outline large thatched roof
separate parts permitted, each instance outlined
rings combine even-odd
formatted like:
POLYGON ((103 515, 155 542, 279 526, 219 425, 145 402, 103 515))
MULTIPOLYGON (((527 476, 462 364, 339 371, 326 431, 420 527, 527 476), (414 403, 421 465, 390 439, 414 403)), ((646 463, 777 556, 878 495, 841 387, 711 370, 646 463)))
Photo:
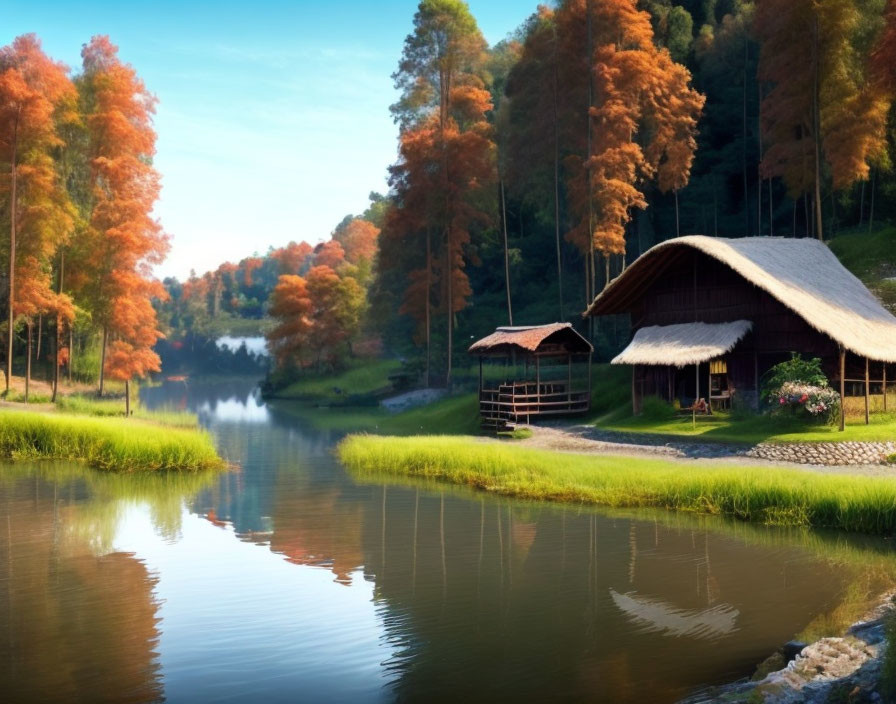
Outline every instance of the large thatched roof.
POLYGON ((668 262, 675 250, 686 248, 697 250, 727 265, 747 280, 770 295, 802 318, 812 327, 854 353, 877 361, 896 362, 896 319, 862 283, 840 263, 827 246, 814 239, 789 239, 769 237, 730 239, 694 235, 668 240, 650 249, 608 285, 585 312, 585 316, 625 312, 668 262))
POLYGON ((542 352, 567 354, 590 353, 593 349, 590 343, 575 330, 570 323, 554 323, 538 326, 506 326, 498 327, 495 332, 470 345, 469 353, 482 355, 495 354, 506 354, 514 350, 529 353, 542 352))
POLYGON ((740 320, 721 324, 692 323, 647 327, 637 330, 632 341, 625 350, 612 360, 612 364, 670 365, 680 367, 703 362, 716 358, 730 351, 753 328, 750 321, 740 320))

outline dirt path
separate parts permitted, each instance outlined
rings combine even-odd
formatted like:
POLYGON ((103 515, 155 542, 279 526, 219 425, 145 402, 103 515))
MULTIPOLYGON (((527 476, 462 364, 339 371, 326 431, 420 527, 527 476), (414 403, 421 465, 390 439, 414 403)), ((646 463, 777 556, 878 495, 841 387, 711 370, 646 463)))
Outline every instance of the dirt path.
POLYGON ((577 424, 563 425, 517 425, 532 430, 532 437, 518 442, 524 447, 580 454, 601 454, 647 458, 657 458, 685 463, 699 463, 728 464, 746 466, 781 466, 824 474, 844 474, 858 476, 896 477, 894 469, 886 466, 874 465, 827 466, 817 465, 773 462, 744 456, 749 447, 722 443, 704 443, 689 441, 671 441, 655 436, 601 430, 592 426, 577 424))

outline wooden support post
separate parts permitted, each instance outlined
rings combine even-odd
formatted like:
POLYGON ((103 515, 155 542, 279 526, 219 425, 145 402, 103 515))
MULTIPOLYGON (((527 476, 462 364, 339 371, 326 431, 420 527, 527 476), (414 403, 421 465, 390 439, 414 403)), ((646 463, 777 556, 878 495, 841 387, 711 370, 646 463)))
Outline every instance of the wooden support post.
POLYGON ((540 358, 536 355, 535 359, 536 377, 536 396, 537 412, 541 412, 540 398, 541 394, 540 375, 540 358))
POLYGON ((633 415, 638 415, 639 413, 637 391, 636 383, 637 369, 637 365, 632 365, 632 380, 631 385, 632 403, 633 415))
POLYGON ((694 402, 692 404, 692 421, 695 430, 696 428, 696 408, 699 397, 700 384, 699 375, 699 362, 695 366, 695 376, 696 390, 694 402))
POLYGON ((483 361, 482 356, 479 356, 479 385, 478 389, 479 393, 479 399, 481 403, 483 393, 483 361))
POLYGON ((567 399, 569 410, 572 410, 572 354, 568 354, 568 372, 567 395, 567 399))
POLYGON ((883 411, 887 412, 888 408, 887 393, 887 363, 883 361, 883 378, 882 382, 883 400, 883 411))
POLYGON ((754 387, 756 395, 756 409, 757 413, 760 409, 761 403, 760 404, 761 398, 759 374, 758 351, 754 350, 753 356, 754 368, 754 387))
POLYGON ((840 404, 841 404, 839 429, 841 432, 845 430, 845 366, 846 352, 844 347, 840 346, 839 351, 839 366, 840 404))
POLYGON ((865 380, 864 391, 865 399, 864 397, 865 405, 865 421, 866 425, 870 424, 870 361, 866 356, 865 363, 865 380))

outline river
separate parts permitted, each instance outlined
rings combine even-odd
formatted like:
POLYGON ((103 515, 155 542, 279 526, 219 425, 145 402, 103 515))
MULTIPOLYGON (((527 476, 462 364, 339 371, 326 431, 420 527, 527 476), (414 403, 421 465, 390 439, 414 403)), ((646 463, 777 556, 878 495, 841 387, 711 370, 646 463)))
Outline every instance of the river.
POLYGON ((264 405, 247 381, 211 384, 170 382, 143 392, 146 405, 195 409, 235 468, 226 474, 175 476, 110 475, 66 463, 0 465, 0 690, 3 701, 333 702, 526 700, 533 701, 672 702, 700 687, 748 676, 759 661, 797 634, 820 636, 892 580, 896 565, 887 540, 749 525, 712 518, 654 512, 626 513, 509 500, 426 483, 355 480, 331 454, 339 432, 315 432, 282 407, 264 405))

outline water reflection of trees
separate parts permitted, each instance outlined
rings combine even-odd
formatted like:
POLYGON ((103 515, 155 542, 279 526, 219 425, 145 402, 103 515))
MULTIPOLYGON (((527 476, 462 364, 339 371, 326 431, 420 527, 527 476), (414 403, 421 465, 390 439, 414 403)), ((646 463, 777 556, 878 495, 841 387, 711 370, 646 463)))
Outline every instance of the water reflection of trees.
POLYGON ((150 505, 155 525, 165 535, 179 532, 182 501, 210 478, 194 475, 143 477, 108 475, 70 465, 7 466, 0 477, 0 504, 6 519, 0 527, 0 666, 0 688, 6 701, 159 701, 164 698, 157 655, 157 602, 153 594, 156 579, 132 553, 112 552, 112 544, 125 506, 132 501, 145 501, 150 505))
POLYGON ((863 582, 870 573, 896 575, 896 562, 877 551, 882 543, 754 527, 748 530, 702 519, 682 522, 523 504, 436 490, 380 486, 365 503, 363 541, 365 575, 375 583, 387 638, 399 652, 390 663, 397 696, 426 699, 516 697, 555 699, 590 697, 608 701, 673 701, 696 682, 722 681, 740 676, 831 607, 851 600, 849 585, 863 582), (613 594, 629 596, 624 610, 613 600, 613 594))

